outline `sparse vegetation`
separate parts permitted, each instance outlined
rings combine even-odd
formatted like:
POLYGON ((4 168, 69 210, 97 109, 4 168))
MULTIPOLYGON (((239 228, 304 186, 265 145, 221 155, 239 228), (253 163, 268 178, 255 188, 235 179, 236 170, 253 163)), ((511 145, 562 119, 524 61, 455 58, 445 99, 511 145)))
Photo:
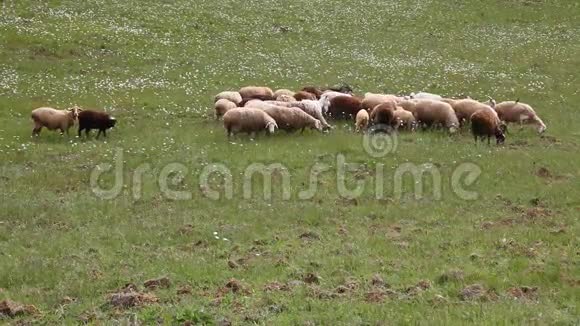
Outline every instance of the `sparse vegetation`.
MULTIPOLYGON (((395 324, 574 324, 578 322, 578 244, 580 205, 579 130, 580 3, 572 0, 546 1, 340 0, 254 1, 24 1, 13 1, 0 19, 0 323, 37 322, 47 324, 138 322, 145 324, 374 324, 386 321, 395 324), (519 99, 532 105, 549 128, 542 137, 532 128, 511 127, 504 146, 475 145, 467 128, 453 135, 438 131, 399 134, 397 150, 383 157, 369 156, 361 145, 363 136, 354 132, 354 122, 339 124, 330 133, 278 134, 253 141, 241 135, 228 142, 222 124, 214 119, 213 98, 218 92, 252 84, 297 90, 306 85, 329 85, 345 82, 357 92, 411 93, 421 91, 486 99, 487 94, 499 101, 519 99), (104 139, 81 139, 44 130, 38 139, 32 139, 31 110, 43 105, 64 109, 74 105, 111 112, 119 121, 104 139), (280 163, 290 174, 290 200, 283 200, 281 170, 273 173, 273 199, 263 200, 261 177, 254 177, 254 197, 243 198, 243 172, 251 163, 280 163), (401 197, 394 192, 395 170, 404 163, 436 167, 442 177, 440 201, 431 193, 437 185, 426 176, 424 197, 414 198, 412 179, 405 178, 401 197), (90 188, 90 175, 100 163, 112 163, 122 151, 122 191, 112 199, 98 198, 90 188), (212 189, 221 190, 219 200, 210 199, 199 183, 201 171, 213 163, 223 164, 233 175, 233 197, 226 199, 218 177, 209 179, 212 189), (453 193, 451 177, 456 167, 465 162, 476 163, 482 173, 468 189, 478 194, 478 200, 463 200, 453 193), (341 198, 336 175, 338 153, 355 165, 345 179, 350 190, 358 182, 367 182, 362 194, 354 198, 341 198), (157 179, 169 162, 183 164, 182 178, 170 174, 168 188, 192 193, 189 200, 172 200, 165 196, 157 179), (313 197, 301 200, 298 195, 310 185, 310 168, 317 163, 330 165, 332 171, 319 174, 313 197), (374 175, 379 164, 384 164, 385 195, 377 200, 374 175), (135 169, 142 168, 141 191, 135 192, 135 169), (150 287, 144 282, 163 279, 168 281, 150 287)), ((111 172, 100 179, 103 188, 114 185, 111 172)))

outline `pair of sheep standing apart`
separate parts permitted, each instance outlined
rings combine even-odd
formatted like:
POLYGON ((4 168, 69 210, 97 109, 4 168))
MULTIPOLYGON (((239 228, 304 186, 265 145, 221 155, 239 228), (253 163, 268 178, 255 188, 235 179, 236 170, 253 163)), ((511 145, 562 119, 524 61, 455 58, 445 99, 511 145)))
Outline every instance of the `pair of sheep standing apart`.
POLYGON ((63 110, 59 110, 48 107, 43 107, 32 110, 31 117, 34 123, 32 134, 34 136, 38 136, 42 128, 44 127, 50 130, 60 130, 61 134, 69 134, 69 130, 75 123, 78 119, 78 136, 81 137, 82 130, 85 130, 85 136, 88 137, 90 130, 95 129, 99 130, 97 136, 97 140, 101 133, 106 137, 106 131, 116 125, 116 119, 108 114, 104 112, 89 110, 84 110, 76 106, 71 108, 63 110))

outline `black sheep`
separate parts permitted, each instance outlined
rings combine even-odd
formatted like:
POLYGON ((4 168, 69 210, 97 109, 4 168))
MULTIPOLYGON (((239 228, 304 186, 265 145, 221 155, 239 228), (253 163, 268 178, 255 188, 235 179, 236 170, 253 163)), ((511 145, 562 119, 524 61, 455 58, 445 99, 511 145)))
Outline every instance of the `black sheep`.
POLYGON ((106 130, 114 127, 116 123, 116 119, 108 114, 108 113, 90 110, 82 110, 78 115, 79 126, 78 133, 79 138, 81 137, 81 133, 84 129, 87 138, 91 129, 98 129, 99 131, 96 138, 98 138, 102 132, 106 138, 106 130))

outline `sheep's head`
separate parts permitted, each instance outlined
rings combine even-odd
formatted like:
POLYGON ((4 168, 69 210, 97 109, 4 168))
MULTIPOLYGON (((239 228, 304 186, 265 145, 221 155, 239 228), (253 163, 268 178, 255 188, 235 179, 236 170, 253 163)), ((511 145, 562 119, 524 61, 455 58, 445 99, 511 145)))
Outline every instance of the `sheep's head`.
POLYGON ((72 118, 74 120, 78 119, 79 112, 82 112, 82 110, 81 108, 77 106, 74 106, 68 109, 67 110, 72 118))
POLYGON ((545 132, 547 128, 545 124, 542 123, 538 128, 538 133, 541 134, 545 132))
POLYGON ((323 131, 324 129, 324 128, 320 120, 316 119, 315 118, 314 124, 312 128, 313 129, 315 129, 319 131, 323 131))
POLYGON ((492 97, 488 96, 488 105, 493 108, 495 108, 496 104, 496 102, 492 97))
POLYGON ((111 128, 115 126, 117 121, 116 118, 112 117, 109 117, 109 127, 111 128))
POLYGON ((268 124, 267 122, 266 128, 269 134, 273 134, 278 127, 276 123, 274 122, 269 122, 268 124))

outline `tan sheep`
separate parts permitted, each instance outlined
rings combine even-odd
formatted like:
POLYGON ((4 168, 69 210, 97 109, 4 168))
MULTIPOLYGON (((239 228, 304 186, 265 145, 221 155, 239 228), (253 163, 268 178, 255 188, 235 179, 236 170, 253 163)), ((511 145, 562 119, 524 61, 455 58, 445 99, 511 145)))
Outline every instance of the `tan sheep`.
POLYGON ((396 96, 394 95, 381 94, 371 93, 366 93, 362 101, 361 108, 370 111, 375 107, 380 104, 387 102, 391 102, 396 103, 401 100, 396 96))
POLYGON ((253 99, 270 100, 274 99, 274 94, 272 90, 268 87, 258 86, 245 86, 247 87, 243 87, 239 90, 240 96, 241 94, 242 99, 253 99))
POLYGON ((414 113, 416 109, 416 105, 418 100, 406 99, 408 100, 403 100, 398 102, 397 105, 407 111, 414 113))
POLYGON ((324 129, 332 129, 332 127, 325 119, 322 112, 322 107, 320 101, 316 100, 303 100, 301 101, 289 102, 290 107, 297 107, 313 117, 314 118, 319 120, 322 124, 324 129))
POLYGON ((405 110, 401 107, 397 107, 397 108, 394 112, 394 116, 398 123, 399 128, 401 128, 409 130, 414 131, 416 126, 416 120, 412 112, 405 110))
POLYGON ((273 106, 263 110, 274 119, 280 129, 290 132, 300 129, 302 133, 308 127, 319 131, 323 131, 322 123, 299 108, 293 107, 289 108, 285 107, 273 106))
POLYGON ((417 100, 415 107, 415 112, 413 113, 418 123, 428 127, 441 125, 448 129, 450 133, 456 132, 459 125, 457 117, 452 107, 447 103, 435 100, 417 100))
POLYGON ((317 100, 317 98, 315 94, 304 91, 298 91, 294 96, 294 97, 297 101, 306 100, 317 100))
POLYGON ((466 122, 469 122, 472 115, 480 110, 488 110, 497 116, 497 115, 491 106, 477 101, 472 99, 461 99, 457 100, 449 99, 445 99, 444 103, 445 102, 451 105, 461 126, 466 122))
POLYGON ((537 126, 538 133, 543 133, 547 128, 543 121, 539 117, 531 106, 527 104, 519 102, 519 101, 506 101, 495 105, 494 109, 497 113, 500 120, 509 123, 519 123, 522 128, 524 124, 532 124, 537 126))
POLYGON ((280 97, 282 95, 291 96, 289 97, 294 97, 295 93, 294 91, 287 89, 279 89, 274 92, 273 97, 276 98, 280 97))
POLYGON ((32 136, 38 136, 42 128, 45 127, 50 130, 54 130, 58 129, 62 132, 60 133, 69 135, 69 129, 74 125, 78 118, 78 114, 82 110, 77 106, 64 110, 59 110, 48 107, 41 107, 36 109, 31 112, 31 117, 34 123, 34 127, 32 132, 32 136))
POLYGON ((362 109, 356 114, 355 127, 355 132, 359 132, 364 131, 368 128, 369 123, 369 119, 370 119, 368 111, 364 109, 362 109))
POLYGON ((217 94, 214 98, 214 103, 221 99, 225 99, 230 101, 239 106, 242 101, 242 97, 240 93, 235 91, 224 91, 217 94))
POLYGON ((235 108, 228 111, 224 114, 223 119, 228 138, 235 134, 242 132, 255 136, 257 132, 265 131, 269 134, 273 134, 278 127, 274 119, 261 109, 249 107, 251 108, 235 108))
POLYGON ((226 112, 232 109, 237 107, 236 103, 229 101, 231 100, 223 99, 219 99, 219 100, 215 102, 214 107, 216 119, 218 119, 222 117, 226 112))

